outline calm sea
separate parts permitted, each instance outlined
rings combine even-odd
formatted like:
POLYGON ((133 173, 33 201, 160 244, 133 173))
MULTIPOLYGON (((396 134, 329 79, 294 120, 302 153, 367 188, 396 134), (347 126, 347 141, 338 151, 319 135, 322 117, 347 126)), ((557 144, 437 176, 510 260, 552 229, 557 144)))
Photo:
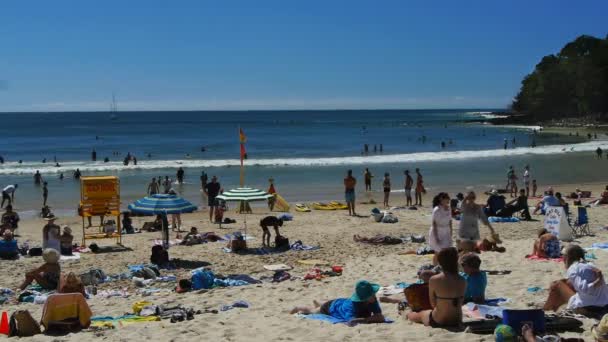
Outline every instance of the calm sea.
POLYGON ((382 173, 390 172, 395 189, 402 189, 403 169, 422 168, 428 189, 502 186, 506 168, 512 164, 520 171, 525 164, 530 164, 534 178, 539 177, 539 184, 605 181, 608 161, 593 160, 593 152, 599 145, 608 151, 608 144, 602 141, 589 141, 583 137, 561 135, 535 134, 534 127, 495 127, 474 122, 490 110, 361 110, 352 111, 119 112, 114 120, 109 113, 4 113, 0 127, 0 154, 6 162, 0 166, 0 185, 19 183, 15 206, 22 211, 39 209, 41 205, 41 189, 33 185, 33 173, 38 169, 49 183, 49 202, 57 210, 73 210, 79 201, 79 183, 72 179, 73 170, 79 168, 84 175, 117 175, 121 177, 121 193, 125 205, 144 194, 150 178, 167 175, 174 179, 176 169, 181 166, 186 169, 186 184, 176 188, 185 197, 198 204, 204 202, 200 193, 199 177, 202 171, 218 176, 225 189, 238 186, 239 147, 237 129, 242 128, 247 137, 246 184, 253 187, 266 188, 268 177, 274 177, 279 192, 290 201, 341 199, 341 180, 346 169, 352 168, 359 177, 367 166, 377 175, 375 187, 379 189, 382 173), (123 166, 122 161, 128 152, 138 158, 138 165, 123 166), (91 162, 91 150, 97 151, 97 162, 91 162), (368 144, 368 154, 364 153, 364 144, 368 144), (504 149, 505 138, 509 149, 504 149))

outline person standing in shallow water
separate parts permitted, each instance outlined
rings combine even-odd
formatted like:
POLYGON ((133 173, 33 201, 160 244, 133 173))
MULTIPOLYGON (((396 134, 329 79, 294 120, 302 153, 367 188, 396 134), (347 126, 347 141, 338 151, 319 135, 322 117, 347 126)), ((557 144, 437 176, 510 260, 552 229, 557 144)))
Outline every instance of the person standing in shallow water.
POLYGON ((43 207, 47 205, 48 193, 48 183, 45 181, 43 184, 43 207))
POLYGON ((347 170, 347 176, 344 180, 345 194, 345 200, 347 204, 349 212, 349 216, 356 216, 355 207, 355 195, 356 179, 352 175, 352 170, 347 170))
POLYGON ((406 206, 412 206, 412 198, 411 198, 413 183, 413 179, 410 174, 409 170, 405 170, 404 172, 405 178, 405 188, 406 202, 406 206))
POLYGON ((371 184, 371 180, 373 177, 373 176, 369 170, 370 169, 366 168, 364 173, 365 191, 371 191, 372 189, 371 184))
POLYGON ((416 203, 413 205, 418 205, 422 206, 422 194, 427 192, 426 191, 423 184, 423 177, 420 172, 419 168, 416 168, 416 173, 417 177, 416 181, 415 198, 416 203))

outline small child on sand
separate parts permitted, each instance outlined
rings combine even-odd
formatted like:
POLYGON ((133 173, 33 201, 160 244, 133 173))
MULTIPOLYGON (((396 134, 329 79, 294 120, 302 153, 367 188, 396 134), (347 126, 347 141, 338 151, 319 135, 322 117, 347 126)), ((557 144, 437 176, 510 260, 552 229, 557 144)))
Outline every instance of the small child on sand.
POLYGON ((469 252, 461 256, 460 261, 463 270, 460 274, 467 282, 464 301, 465 303, 469 302, 473 302, 477 304, 483 304, 485 301, 485 291, 487 284, 487 276, 486 272, 480 271, 481 260, 477 254, 469 252))
POLYGON ((536 179, 533 179, 532 182, 532 193, 533 191, 532 197, 536 197, 537 188, 537 184, 536 179))
POLYGON ((538 231, 538 239, 534 242, 533 251, 533 255, 543 258, 557 258, 561 257, 560 243, 557 237, 553 234, 549 232, 544 228, 540 228, 538 231))

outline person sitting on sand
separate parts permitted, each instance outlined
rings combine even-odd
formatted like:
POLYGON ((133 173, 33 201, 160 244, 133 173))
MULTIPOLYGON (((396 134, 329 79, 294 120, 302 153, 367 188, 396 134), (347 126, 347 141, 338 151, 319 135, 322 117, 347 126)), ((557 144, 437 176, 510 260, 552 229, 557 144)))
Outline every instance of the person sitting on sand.
POLYGON ((496 216, 498 211, 502 209, 506 206, 506 201, 505 196, 499 194, 495 188, 490 191, 490 195, 487 200, 486 206, 484 209, 485 214, 488 216, 496 216))
POLYGON ((461 218, 459 223, 458 232, 458 237, 460 241, 459 245, 459 249, 469 251, 473 251, 476 244, 480 239, 479 221, 482 221, 488 228, 493 236, 496 234, 492 226, 488 220, 483 210, 482 206, 475 203, 476 197, 475 192, 469 192, 463 202, 461 218))
POLYGON ((545 304, 542 310, 549 311, 557 311, 562 305, 567 304, 567 308, 576 312, 576 313, 588 316, 594 316, 599 313, 604 314, 605 306, 608 305, 608 286, 605 281, 601 270, 591 263, 588 263, 585 259, 585 250, 577 245, 571 244, 566 248, 563 259, 564 264, 567 270, 567 278, 553 282, 550 287, 549 295, 545 304))
POLYGON ((526 190, 522 188, 519 192, 519 196, 515 199, 507 203, 505 207, 497 212, 497 216, 504 217, 511 217, 515 213, 520 211, 522 212, 522 216, 524 220, 530 220, 532 219, 530 214, 527 200, 528 198, 526 194, 526 190))
POLYGON ((555 198, 553 188, 549 187, 545 192, 545 196, 543 198, 536 206, 535 211, 534 209, 534 214, 537 214, 539 211, 544 215, 547 209, 551 206, 559 206, 561 205, 560 201, 556 196, 555 198))
POLYGON ((301 306, 293 308, 290 313, 294 314, 298 313, 306 315, 316 313, 322 314, 346 321, 351 325, 362 323, 382 323, 386 320, 383 315, 378 301, 376 295, 380 287, 379 285, 371 283, 365 280, 361 280, 356 283, 355 292, 350 298, 341 298, 328 301, 322 304, 314 300, 314 308, 301 306))
POLYGON ((608 185, 607 185, 602 193, 600 198, 597 200, 591 203, 591 204, 596 205, 608 204, 608 185))
POLYGON ((73 241, 74 237, 73 237, 71 228, 68 226, 64 226, 62 235, 59 237, 60 243, 60 251, 61 255, 65 255, 68 256, 72 255, 72 249, 73 241))
POLYGON ((275 238, 280 236, 279 229, 283 224, 283 220, 278 218, 274 216, 268 216, 260 221, 260 225, 263 231, 263 238, 262 236, 263 246, 270 247, 270 239, 271 235, 268 227, 272 226, 274 228, 276 236, 275 238))
POLYGON ((58 293, 79 293, 86 297, 85 287, 79 277, 72 272, 70 272, 66 275, 62 275, 60 278, 58 293))
POLYGON ((35 280, 42 288, 49 290, 56 290, 58 287, 61 271, 59 263, 60 255, 58 251, 54 249, 48 248, 43 251, 42 257, 44 261, 43 265, 26 273, 24 282, 20 285, 20 289, 23 290, 35 280))
POLYGON ((469 252, 460 257, 460 263, 464 271, 459 274, 466 280, 467 284, 464 299, 464 303, 472 302, 479 304, 485 304, 485 291, 487 284, 487 273, 480 270, 481 260, 479 256, 475 253, 469 252))
POLYGON ((13 234, 10 230, 5 230, 2 236, 2 240, 0 240, 0 259, 9 260, 17 259, 19 256, 18 246, 13 234))
MULTIPOLYGON (((431 250, 438 251, 452 246, 452 219, 450 207, 450 199, 448 194, 444 192, 440 192, 433 200, 432 224, 429 230, 429 243, 431 250)), ((433 260, 433 265, 437 265, 436 253, 433 260)))
POLYGON ((123 211, 122 223, 122 227, 124 230, 126 234, 134 234, 135 232, 135 230, 132 224, 131 214, 127 211, 125 211, 124 213, 123 211))
POLYGON ((461 207, 464 199, 464 195, 462 193, 458 193, 455 198, 450 200, 450 206, 452 213, 452 217, 455 218, 460 215, 461 211, 461 207))
POLYGON ((442 269, 441 273, 430 278, 429 283, 429 297, 431 305, 434 309, 417 312, 411 312, 407 314, 407 319, 413 322, 423 324, 427 326, 436 327, 459 326, 462 324, 462 308, 466 287, 466 281, 458 272, 458 251, 453 247, 440 250, 438 257, 438 261, 442 269))
POLYGON ((549 232, 544 228, 540 228, 538 231, 538 239, 534 242, 532 255, 534 255, 543 258, 557 258, 561 257, 561 252, 559 239, 553 234, 549 232))
POLYGON ((6 211, 2 215, 0 221, 0 236, 6 228, 14 232, 18 227, 18 223, 20 219, 18 214, 17 213, 13 211, 13 207, 10 204, 6 206, 6 211))
POLYGON ((186 234, 182 240, 181 245, 186 245, 190 246, 202 243, 202 239, 198 232, 198 229, 195 227, 191 227, 191 228, 190 232, 186 234))

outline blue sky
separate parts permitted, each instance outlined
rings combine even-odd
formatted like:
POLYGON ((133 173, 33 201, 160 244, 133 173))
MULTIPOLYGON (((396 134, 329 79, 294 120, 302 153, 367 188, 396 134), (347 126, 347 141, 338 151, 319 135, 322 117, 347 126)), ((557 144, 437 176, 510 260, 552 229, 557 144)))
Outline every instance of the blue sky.
POLYGON ((312 1, 109 1, 3 1, 0 5, 0 111, 49 111, 108 110, 112 92, 116 94, 120 110, 273 109, 357 108, 503 108, 517 92, 522 77, 530 71, 543 55, 557 52, 567 42, 582 34, 606 37, 608 0, 573 1, 312 1))

